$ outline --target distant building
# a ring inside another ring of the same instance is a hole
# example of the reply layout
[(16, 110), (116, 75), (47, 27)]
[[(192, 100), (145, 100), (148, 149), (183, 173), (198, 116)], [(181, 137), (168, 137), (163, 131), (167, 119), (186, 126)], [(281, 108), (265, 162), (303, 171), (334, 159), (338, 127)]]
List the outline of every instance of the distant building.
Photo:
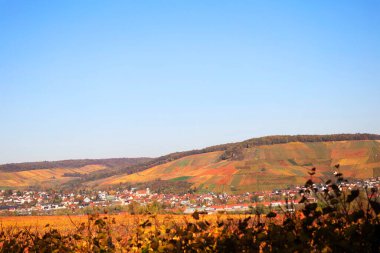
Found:
[(138, 190), (136, 191), (136, 195), (141, 197), (145, 196), (149, 196), (150, 194), (150, 190), (151, 189), (147, 188), (144, 190)]

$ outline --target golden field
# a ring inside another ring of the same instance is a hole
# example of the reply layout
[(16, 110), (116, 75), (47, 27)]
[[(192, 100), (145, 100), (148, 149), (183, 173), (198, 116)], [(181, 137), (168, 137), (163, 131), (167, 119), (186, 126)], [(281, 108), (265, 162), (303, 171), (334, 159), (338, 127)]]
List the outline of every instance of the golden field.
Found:
[[(12, 216), (0, 217), (0, 227), (5, 229), (10, 228), (16, 228), (20, 229), (25, 228), (29, 228), (33, 230), (43, 231), (51, 229), (56, 229), (61, 232), (71, 232), (81, 225), (81, 223), (87, 223), (90, 216), (82, 215), (67, 216), (61, 215), (63, 216)], [(114, 219), (116, 223), (116, 227), (130, 227), (140, 223), (148, 219), (153, 219), (160, 223), (181, 223), (187, 221), (194, 221), (193, 217), (190, 215), (166, 215), (162, 214), (156, 215), (131, 215), (127, 213), (119, 213), (121, 214), (104, 215), (100, 215), (100, 217), (112, 220)], [(214, 221), (218, 219), (224, 220), (230, 218), (243, 218), (247, 215), (218, 215), (202, 215), (201, 218), (208, 221)]]

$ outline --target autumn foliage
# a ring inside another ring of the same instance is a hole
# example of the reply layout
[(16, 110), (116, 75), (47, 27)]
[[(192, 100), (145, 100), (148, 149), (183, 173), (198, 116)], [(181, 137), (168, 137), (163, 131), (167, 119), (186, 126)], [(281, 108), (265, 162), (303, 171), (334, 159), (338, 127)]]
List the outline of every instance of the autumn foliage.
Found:
[[(0, 252), (380, 252), (380, 226), (379, 221), (380, 205), (376, 200), (377, 188), (348, 190), (341, 187), (341, 183), (345, 180), (340, 172), (336, 173), (334, 182), (327, 181), (325, 190), (320, 192), (313, 184), (313, 177), (317, 169), (313, 168), (309, 171), (310, 177), (301, 193), (302, 197), (299, 202), (304, 207), (298, 212), (288, 212), (286, 208), (282, 214), (271, 211), (265, 215), (253, 209), (252, 213), (237, 217), (233, 216), (217, 215), (211, 217), (196, 212), (191, 216), (168, 216), (163, 218), (153, 214), (148, 214), (144, 216), (137, 216), (129, 222), (121, 224), (111, 216), (90, 215), (86, 222), (77, 223), (73, 222), (74, 228), (69, 233), (61, 232), (48, 226), (41, 232), (25, 228), (2, 228), (0, 234)], [(317, 198), (319, 202), (308, 202), (311, 196)]]

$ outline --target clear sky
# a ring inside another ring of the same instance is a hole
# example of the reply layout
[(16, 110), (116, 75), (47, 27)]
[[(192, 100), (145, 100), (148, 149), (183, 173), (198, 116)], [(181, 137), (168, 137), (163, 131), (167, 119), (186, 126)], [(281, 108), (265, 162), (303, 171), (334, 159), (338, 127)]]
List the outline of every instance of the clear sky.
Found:
[(380, 1), (213, 1), (209, 0), (189, 1), (104, 1), (87, 0), (38, 1), (0, 0), (0, 163), (81, 158), (156, 156), (172, 152), (198, 148), (272, 134), (318, 134), (366, 132), (380, 134)]

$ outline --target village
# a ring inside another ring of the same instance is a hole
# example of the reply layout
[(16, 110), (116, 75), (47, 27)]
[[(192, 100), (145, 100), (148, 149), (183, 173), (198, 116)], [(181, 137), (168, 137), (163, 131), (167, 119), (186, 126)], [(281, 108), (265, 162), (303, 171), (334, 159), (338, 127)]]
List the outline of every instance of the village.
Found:
[[(156, 211), (181, 214), (182, 213), (189, 214), (196, 211), (210, 214), (220, 212), (237, 213), (247, 213), (255, 209), (261, 208), (278, 209), (290, 211), (294, 211), (296, 208), (305, 188), (304, 186), (298, 186), (291, 189), (279, 189), (271, 191), (261, 192), (248, 192), (241, 194), (213, 193), (214, 192), (200, 193), (174, 194), (160, 194), (153, 192), (148, 188), (144, 189), (140, 189), (132, 188), (121, 191), (109, 190), (111, 191), (82, 191), (69, 193), (65, 193), (52, 191), (38, 191), (0, 190), (0, 215), (45, 215), (86, 213), (97, 208), (99, 210), (105, 209), (117, 212), (121, 212), (126, 211), (132, 213), (143, 210), (150, 211), (149, 207), (154, 206)], [(365, 189), (375, 189), (376, 195), (380, 186), (380, 177), (363, 180), (356, 180), (349, 182), (341, 182), (339, 186), (343, 189), (351, 190), (360, 188)], [(328, 187), (324, 184), (313, 184), (313, 188), (320, 192)], [(308, 195), (308, 202), (317, 202), (317, 199), (312, 195)]]

